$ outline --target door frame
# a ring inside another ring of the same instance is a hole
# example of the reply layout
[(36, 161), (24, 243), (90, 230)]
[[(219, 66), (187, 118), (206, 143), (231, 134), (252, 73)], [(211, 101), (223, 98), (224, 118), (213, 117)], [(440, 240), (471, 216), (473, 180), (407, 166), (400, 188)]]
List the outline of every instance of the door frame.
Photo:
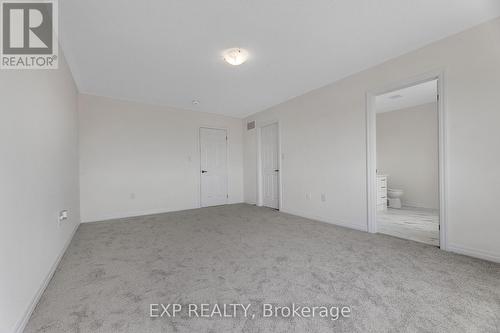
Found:
[(282, 188), (283, 180), (282, 182), (283, 166), (282, 160), (281, 139), (281, 126), (279, 120), (274, 120), (260, 123), (257, 127), (257, 174), (257, 199), (256, 205), (260, 207), (263, 206), (263, 187), (262, 164), (262, 128), (268, 126), (275, 124), (277, 125), (278, 164), (278, 170), (279, 168), (278, 177), (278, 211), (283, 209), (283, 203)]
[(447, 226), (447, 205), (448, 207), (447, 194), (448, 184), (447, 129), (445, 79), (445, 74), (444, 70), (435, 70), (424, 74), (410, 78), (405, 79), (374, 90), (366, 92), (366, 110), (367, 166), (367, 228), (369, 233), (377, 233), (376, 208), (376, 119), (376, 113), (375, 98), (379, 95), (436, 79), (438, 80), (438, 133), (438, 137), (439, 189), (439, 199), (440, 247), (443, 251), (448, 249)]
[(198, 208), (202, 208), (202, 191), (201, 156), (201, 129), (224, 130), (226, 133), (226, 138), (227, 136), (226, 145), (226, 197), (224, 205), (228, 203), (229, 195), (229, 139), (230, 137), (229, 128), (223, 127), (204, 126), (200, 126), (197, 130), (198, 157), (198, 186), (199, 190), (198, 203)]

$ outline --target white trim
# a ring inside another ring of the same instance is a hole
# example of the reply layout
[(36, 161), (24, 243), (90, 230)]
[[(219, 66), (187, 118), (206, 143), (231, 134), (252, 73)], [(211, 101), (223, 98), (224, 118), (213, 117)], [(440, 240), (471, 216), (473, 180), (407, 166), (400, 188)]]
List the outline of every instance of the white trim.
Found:
[(453, 244), (448, 244), (448, 251), (467, 256), (474, 257), (498, 263), (500, 263), (500, 256), (497, 254), (486, 252), (485, 251), (457, 245)]
[(439, 207), (429, 207), (428, 205), (418, 202), (414, 202), (402, 201), (402, 205), (403, 207), (407, 207), (419, 209), (432, 210), (439, 210)]
[(370, 233), (377, 233), (376, 214), (376, 133), (376, 121), (375, 98), (378, 95), (435, 79), (438, 79), (438, 96), (439, 94), (438, 107), (439, 137), (439, 168), (440, 228), (440, 248), (443, 250), (448, 250), (447, 241), (447, 198), (448, 182), (447, 177), (448, 173), (447, 154), (447, 137), (445, 79), (445, 75), (443, 70), (435, 70), (424, 74), (397, 82), (373, 91), (368, 91), (366, 95), (366, 108), (367, 170), (367, 226)]
[(201, 203), (202, 203), (201, 173), (201, 134), (200, 136), (201, 129), (205, 129), (224, 130), (226, 133), (226, 192), (226, 197), (224, 205), (229, 203), (229, 143), (230, 135), (229, 128), (225, 127), (199, 126), (197, 133), (198, 137), (197, 139), (198, 147), (198, 163), (199, 167), (198, 172), (199, 175), (198, 180), (199, 184), (198, 185), (199, 189), (198, 204), (198, 208), (203, 208)]
[(448, 184), (448, 155), (447, 146), (448, 148), (447, 135), (447, 128), (446, 107), (445, 100), (447, 96), (445, 92), (445, 79), (444, 71), (440, 71), (438, 75), (438, 115), (439, 137), (439, 181), (440, 221), (440, 248), (443, 250), (448, 250), (447, 222), (448, 200), (447, 202)]
[(143, 216), (160, 214), (181, 211), (200, 208), (201, 207), (195, 206), (194, 207), (178, 208), (171, 209), (167, 208), (161, 208), (145, 210), (140, 211), (122, 212), (111, 213), (100, 215), (95, 215), (82, 221), (82, 223), (91, 223), (111, 220), (127, 218), (138, 217)]
[[(120, 212), (94, 216), (81, 221), (83, 223), (89, 223), (104, 222), (112, 220), (140, 217), (146, 216), (177, 212), (199, 209), (201, 207), (193, 206), (192, 207), (178, 208), (171, 209), (167, 208), (152, 209), (148, 210), (130, 212), (126, 213)], [(235, 204), (239, 204), (244, 203), (242, 200), (237, 202), (228, 202), (229, 205)]]
[(376, 218), (377, 211), (376, 188), (376, 113), (375, 102), (376, 94), (368, 92), (366, 96), (366, 114), (367, 156), (367, 229), (369, 233), (377, 233)]
[(44, 280), (42, 282), (40, 286), (26, 310), (23, 316), (17, 323), (14, 327), (14, 333), (22, 333), (24, 330), (36, 306), (54, 274), (62, 258), (70, 244), (79, 226), (79, 222), (75, 227), (71, 234), (71, 235), (65, 243), (63, 247), (55, 261), (52, 265)]
[(257, 192), (256, 205), (260, 207), (263, 206), (262, 179), (262, 128), (271, 125), (276, 124), (278, 129), (278, 167), (279, 171), (278, 178), (278, 210), (280, 211), (284, 209), (283, 204), (283, 183), (282, 179), (283, 171), (282, 155), (281, 142), (281, 125), (279, 120), (270, 120), (272, 121), (263, 122), (256, 125), (257, 156), (256, 161), (257, 166), (256, 170), (257, 174), (256, 181), (257, 181), (256, 192)]
[(354, 225), (346, 221), (336, 220), (330, 220), (326, 217), (320, 216), (318, 215), (305, 213), (291, 209), (282, 209), (281, 212), (296, 216), (301, 217), (319, 222), (338, 226), (356, 230), (360, 231), (367, 232), (367, 226), (364, 224), (358, 225)]

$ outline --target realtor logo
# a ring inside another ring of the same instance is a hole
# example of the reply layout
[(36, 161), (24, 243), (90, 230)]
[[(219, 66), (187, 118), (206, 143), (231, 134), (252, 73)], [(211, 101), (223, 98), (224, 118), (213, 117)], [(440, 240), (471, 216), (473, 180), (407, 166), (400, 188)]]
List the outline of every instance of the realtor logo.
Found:
[(58, 44), (56, 39), (57, 25), (57, 4), (56, 0), (49, 1), (45, 0), (17, 1), (13, 0), (4, 0), (0, 2), (1, 6), (1, 32), (0, 69), (54, 69), (58, 67)]

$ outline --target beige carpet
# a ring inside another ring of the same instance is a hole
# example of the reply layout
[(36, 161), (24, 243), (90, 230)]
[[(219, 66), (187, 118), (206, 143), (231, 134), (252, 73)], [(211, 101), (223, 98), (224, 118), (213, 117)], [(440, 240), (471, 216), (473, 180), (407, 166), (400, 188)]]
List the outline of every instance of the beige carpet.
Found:
[[(500, 265), (444, 252), (432, 246), (382, 235), (364, 233), (248, 205), (240, 204), (81, 225), (27, 326), (26, 332), (278, 332), (498, 332), (500, 325)], [(150, 303), (200, 304), (205, 302), (211, 304), (250, 303), (254, 317), (220, 318), (191, 318), (185, 312), (176, 317), (150, 318)], [(329, 318), (306, 318), (292, 317), (262, 318), (261, 306), (267, 303), (281, 306), (293, 303), (309, 306), (350, 306), (352, 315), (334, 321)]]

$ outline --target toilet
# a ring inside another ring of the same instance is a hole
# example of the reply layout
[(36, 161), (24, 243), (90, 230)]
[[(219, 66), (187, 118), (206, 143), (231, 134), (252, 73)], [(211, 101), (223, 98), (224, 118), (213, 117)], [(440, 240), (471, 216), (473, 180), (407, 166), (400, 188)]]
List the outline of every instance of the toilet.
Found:
[(401, 202), (401, 198), (404, 193), (405, 192), (401, 189), (393, 189), (389, 188), (387, 192), (388, 198), (388, 204), (389, 208), (393, 208), (400, 209), (402, 206)]

